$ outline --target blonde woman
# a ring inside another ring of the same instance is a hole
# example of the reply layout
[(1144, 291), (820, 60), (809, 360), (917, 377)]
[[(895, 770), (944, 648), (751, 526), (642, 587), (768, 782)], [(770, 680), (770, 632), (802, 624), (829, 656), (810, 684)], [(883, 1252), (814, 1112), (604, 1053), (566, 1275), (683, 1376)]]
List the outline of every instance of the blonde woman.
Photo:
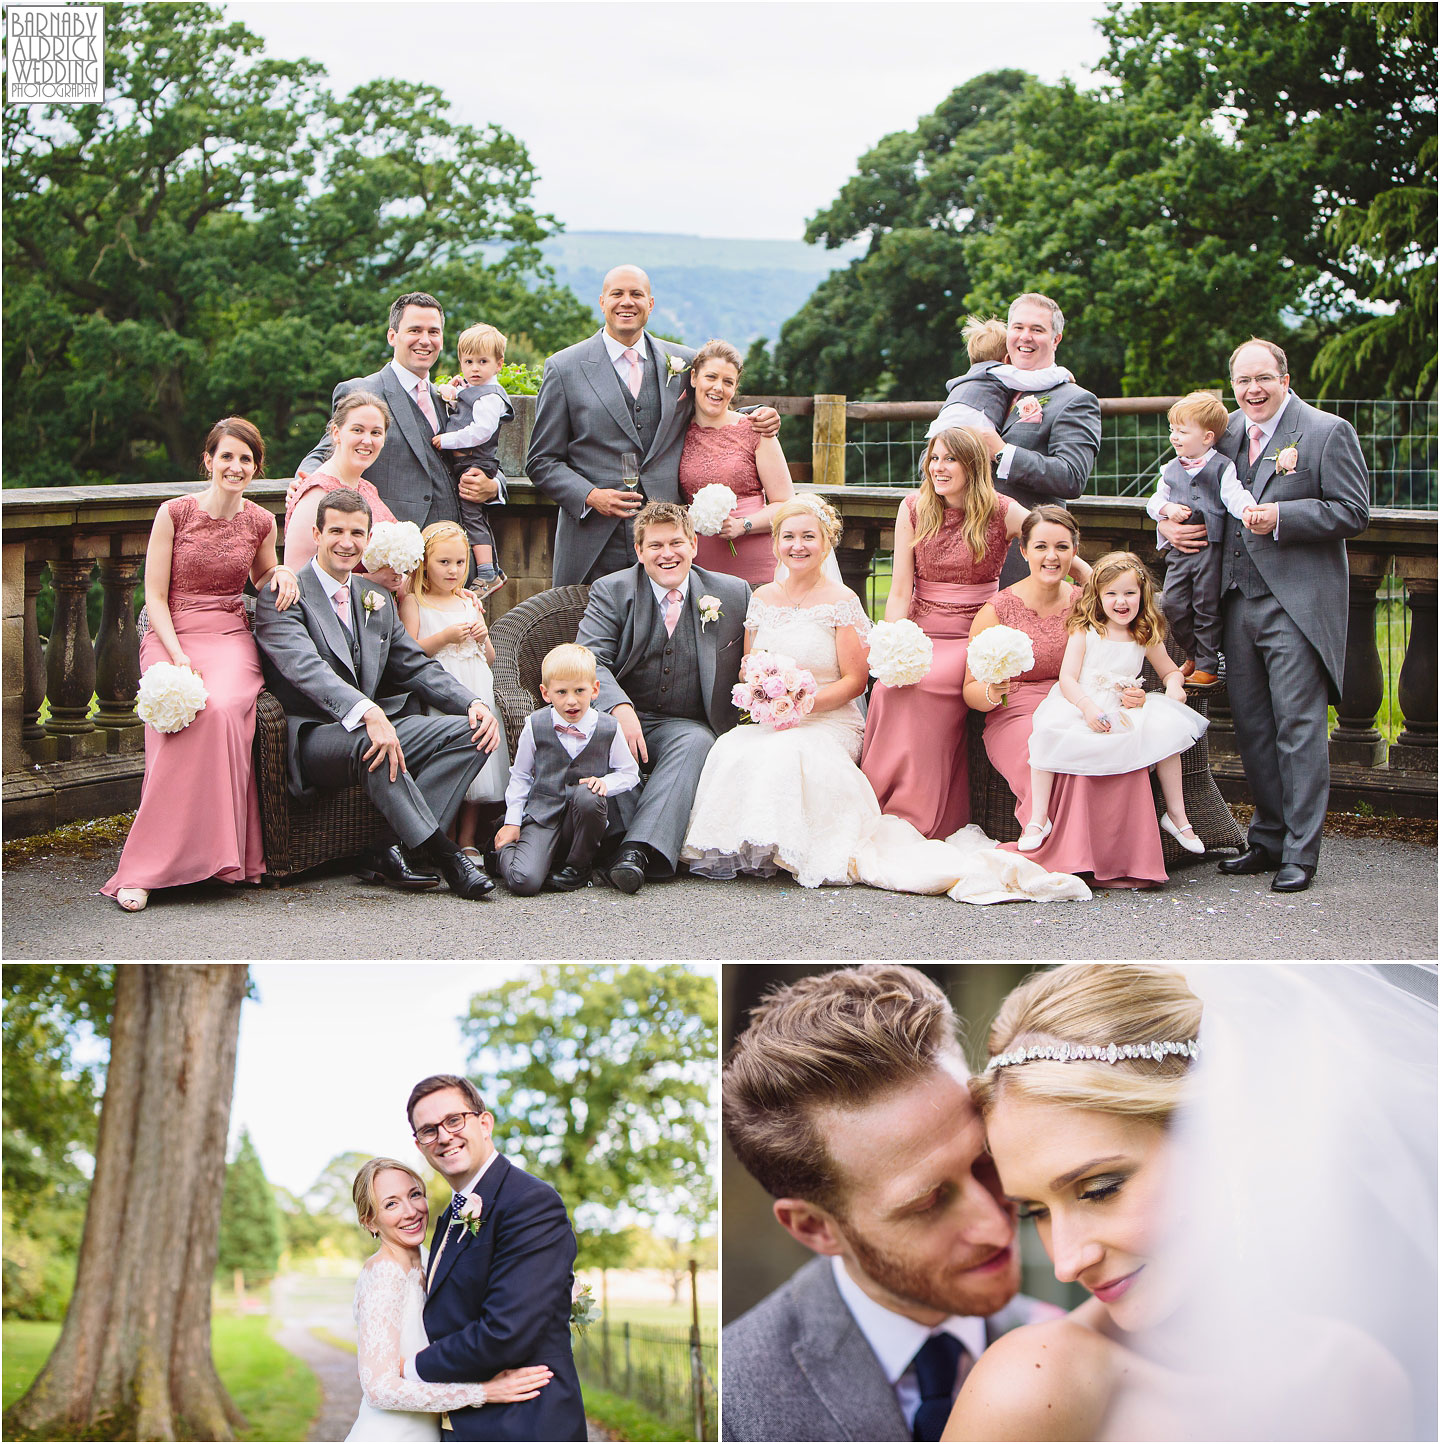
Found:
[(994, 490), (988, 453), (978, 433), (968, 429), (950, 429), (931, 438), (922, 460), (920, 489), (903, 500), (896, 518), (892, 582), (884, 619), (914, 621), (933, 640), (934, 656), (930, 672), (918, 683), (900, 688), (876, 684), (871, 693), (861, 765), (884, 812), (905, 819), (927, 837), (943, 840), (970, 821), (963, 687), (970, 626), (978, 610), (995, 595), (1011, 539), (1019, 534), (1028, 509)]
[(348, 1441), (435, 1441), (441, 1439), (441, 1413), (534, 1399), (553, 1376), (545, 1366), (508, 1369), (485, 1383), (435, 1384), (404, 1376), (404, 1361), (429, 1346), (423, 1318), (426, 1293), (424, 1242), (429, 1218), (424, 1182), (412, 1168), (394, 1159), (379, 1157), (364, 1163), (353, 1183), (353, 1196), (359, 1223), (379, 1245), (359, 1273), (353, 1307), (357, 1336), (357, 1364), (363, 1398)]
[(1016, 1329), (985, 1351), (963, 1384), (944, 1439), (1419, 1439), (1435, 1437), (1435, 1019), (1433, 971), (1416, 967), (1397, 985), (1377, 970), (1346, 965), (1307, 968), (1229, 964), (1185, 970), (1105, 963), (1035, 973), (1007, 997), (990, 1031), (988, 1066), (971, 1081), (1005, 1198), (1033, 1225), (1060, 1281), (1080, 1284), (1092, 1296), (1064, 1318)]

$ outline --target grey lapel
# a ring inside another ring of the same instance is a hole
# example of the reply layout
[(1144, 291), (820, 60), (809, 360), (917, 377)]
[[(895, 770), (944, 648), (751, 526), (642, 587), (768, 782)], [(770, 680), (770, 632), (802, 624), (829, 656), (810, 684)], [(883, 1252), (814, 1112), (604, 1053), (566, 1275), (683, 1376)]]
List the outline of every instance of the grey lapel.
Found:
[(667, 361), (668, 352), (656, 341), (647, 335), (649, 358), (655, 366), (661, 404), (661, 412), (648, 454), (658, 453), (662, 448), (675, 417), (679, 393), (683, 386), (683, 380), (672, 381), (668, 374)]
[(1261, 491), (1274, 474), (1275, 467), (1273, 458), (1288, 446), (1294, 444), (1300, 430), (1301, 406), (1298, 396), (1293, 393), (1265, 450), (1255, 464), (1249, 488), (1257, 501), (1261, 500)]
[(815, 1392), (816, 1397), (835, 1420), (835, 1439), (872, 1440), (903, 1440), (910, 1437), (893, 1390), (873, 1352), (837, 1290), (828, 1257), (803, 1268), (792, 1280), (791, 1293), (800, 1331), (791, 1351), (797, 1365)]
[[(301, 569), (300, 590), (305, 594), (319, 620), (319, 627), (332, 653), (352, 679), (358, 682), (352, 662), (349, 637), (322, 584), (312, 568), (308, 566)], [(353, 618), (355, 602), (354, 588), (352, 583), (351, 602)]]
[[(393, 421), (418, 459), (422, 468), (429, 474), (432, 458), (436, 454), (430, 442), (433, 437), (411, 394), (402, 387), (392, 368), (387, 365), (381, 373), (384, 396), (391, 411)], [(442, 404), (431, 387), (431, 398), (438, 418)], [(386, 446), (391, 443), (387, 436)]]
[(699, 596), (707, 591), (693, 566), (689, 575), (690, 583), (687, 602), (687, 611), (695, 631), (697, 655), (699, 667), (702, 706), (708, 719), (710, 711), (715, 679), (717, 655), (716, 639), (720, 623), (713, 623), (708, 627), (702, 625), (699, 612)]
[[(360, 656), (359, 688), (373, 698), (378, 694), (380, 675), (381, 637), (382, 629), (388, 632), (390, 624), (389, 609), (396, 605), (389, 591), (376, 585), (352, 581), (352, 598), (358, 617)], [(363, 594), (366, 589), (378, 592), (384, 604), (373, 613), (366, 613), (363, 606)]]
[(599, 401), (613, 420), (633, 442), (637, 453), (641, 450), (641, 442), (631, 412), (623, 403), (619, 377), (610, 359), (602, 333), (597, 333), (580, 362), (582, 373)]
[(627, 610), (626, 626), (629, 632), (628, 641), (622, 631), (620, 650), (625, 659), (614, 674), (617, 681), (629, 673), (639, 660), (647, 638), (660, 621), (660, 612), (649, 577), (642, 566), (638, 566), (639, 581), (635, 588), (633, 603)]

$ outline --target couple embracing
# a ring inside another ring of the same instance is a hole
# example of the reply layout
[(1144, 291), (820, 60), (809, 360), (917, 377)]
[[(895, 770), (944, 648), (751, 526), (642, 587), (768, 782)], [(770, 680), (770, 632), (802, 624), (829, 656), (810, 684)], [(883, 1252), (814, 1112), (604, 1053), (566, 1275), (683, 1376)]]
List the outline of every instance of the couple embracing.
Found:
[(584, 1440), (588, 1434), (569, 1338), (576, 1242), (564, 1205), (556, 1191), (513, 1164), (492, 1146), (493, 1118), (472, 1082), (457, 1075), (437, 1075), (422, 1080), (412, 1091), (406, 1108), (418, 1149), (455, 1191), (450, 1206), (437, 1220), (427, 1256), (424, 1246), (429, 1216), (424, 1182), (411, 1167), (390, 1158), (371, 1158), (354, 1179), (354, 1197), (359, 1221), (379, 1245), (361, 1271), (355, 1294), (358, 1364), (363, 1401), (349, 1440), (438, 1440), (445, 1433), (455, 1440)]
[[(1035, 971), (1006, 997), (988, 1033), (988, 1063), (971, 1078), (959, 1047), (959, 1023), (942, 989), (915, 968), (880, 964), (809, 976), (765, 998), (726, 1061), (723, 1094), (725, 1131), (741, 1162), (771, 1195), (776, 1221), (818, 1257), (724, 1331), (723, 1438), (741, 1440), (1073, 1439), (1433, 1439), (1436, 1419), (1436, 969), (1234, 964), (1184, 969), (1103, 963)], [(1022, 1220), (1031, 1220), (1057, 1280), (1089, 1294), (1070, 1314), (1019, 1294)]]

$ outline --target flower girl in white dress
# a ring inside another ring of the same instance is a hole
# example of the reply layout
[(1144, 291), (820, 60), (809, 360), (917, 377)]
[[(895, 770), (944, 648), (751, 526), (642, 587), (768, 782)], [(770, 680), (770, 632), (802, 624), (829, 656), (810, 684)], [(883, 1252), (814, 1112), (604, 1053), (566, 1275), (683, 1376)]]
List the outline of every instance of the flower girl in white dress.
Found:
[(506, 1370), (484, 1384), (432, 1384), (402, 1377), (403, 1360), (429, 1345), (424, 1326), (425, 1276), (423, 1245), (429, 1218), (425, 1187), (419, 1176), (403, 1163), (383, 1157), (369, 1160), (356, 1175), (353, 1192), (359, 1221), (379, 1242), (379, 1248), (361, 1269), (354, 1296), (358, 1365), (363, 1401), (348, 1441), (437, 1441), (441, 1436), (441, 1411), (531, 1399), (548, 1383), (552, 1372), (544, 1366)]
[[(1035, 710), (1029, 748), (1032, 784), (1031, 816), (1017, 845), (1022, 853), (1037, 849), (1052, 829), (1047, 809), (1054, 775), (1111, 776), (1155, 766), (1167, 809), (1159, 824), (1187, 851), (1201, 854), (1205, 848), (1189, 823), (1183, 801), (1180, 755), (1203, 734), (1209, 722), (1185, 705), (1184, 676), (1163, 645), (1164, 622), (1154, 599), (1154, 582), (1143, 562), (1131, 552), (1112, 552), (1097, 562), (1068, 621), (1070, 635), (1057, 684)], [(1143, 691), (1139, 672), (1147, 659), (1165, 684), (1165, 692)]]

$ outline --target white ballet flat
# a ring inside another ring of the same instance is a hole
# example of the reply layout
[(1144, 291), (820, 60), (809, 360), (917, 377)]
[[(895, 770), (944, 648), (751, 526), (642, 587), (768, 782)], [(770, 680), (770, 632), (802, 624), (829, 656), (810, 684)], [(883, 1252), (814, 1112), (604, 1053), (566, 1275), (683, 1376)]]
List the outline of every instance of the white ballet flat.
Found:
[(1160, 827), (1172, 836), (1183, 849), (1193, 854), (1203, 854), (1206, 850), (1205, 845), (1194, 832), (1193, 826), (1189, 826), (1183, 831), (1177, 827), (1166, 812), (1160, 818)]
[[(1033, 822), (1027, 823), (1017, 844), (1018, 851), (1029, 853), (1036, 850), (1041, 846), (1052, 830), (1052, 821), (1047, 818), (1043, 825), (1038, 825)], [(1040, 827), (1037, 832), (1031, 832), (1036, 826)]]

